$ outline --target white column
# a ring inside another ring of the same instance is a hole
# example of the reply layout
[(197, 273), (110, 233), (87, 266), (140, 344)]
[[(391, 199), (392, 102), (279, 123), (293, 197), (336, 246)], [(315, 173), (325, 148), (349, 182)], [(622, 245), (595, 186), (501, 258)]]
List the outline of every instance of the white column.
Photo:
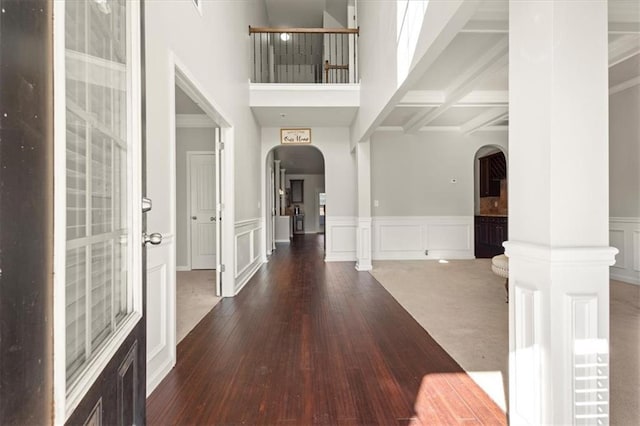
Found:
[(280, 205), (281, 207), (280, 214), (283, 215), (285, 214), (286, 204), (287, 203), (286, 196), (286, 169), (282, 168), (280, 170), (280, 186), (281, 192), (280, 190), (281, 195), (279, 196), (280, 200)]
[(282, 196), (279, 194), (282, 187), (280, 177), (281, 175), (280, 170), (280, 166), (281, 160), (274, 160), (275, 167), (274, 172), (276, 192), (276, 207), (275, 205), (276, 212), (276, 216), (281, 215), (281, 204)]
[(356, 267), (357, 271), (368, 271), (372, 269), (371, 230), (372, 226), (371, 211), (371, 181), (370, 158), (370, 143), (367, 139), (367, 141), (356, 144), (357, 178), (358, 206), (358, 223), (356, 247), (357, 250), (356, 255), (357, 260)]
[(510, 327), (509, 350), (510, 424), (607, 424), (609, 407), (609, 268), (617, 251), (608, 245), (608, 121), (607, 0), (547, 1), (510, 0), (509, 63), (509, 183), (510, 241), (505, 244), (509, 262), (510, 290), (509, 315)]

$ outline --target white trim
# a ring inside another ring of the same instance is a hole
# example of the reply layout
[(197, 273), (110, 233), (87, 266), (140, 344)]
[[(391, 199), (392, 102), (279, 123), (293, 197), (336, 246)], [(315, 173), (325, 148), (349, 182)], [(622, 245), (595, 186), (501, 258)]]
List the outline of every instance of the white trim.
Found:
[(179, 272), (188, 272), (192, 270), (190, 266), (176, 266), (176, 271)]
[[(357, 244), (356, 239), (358, 228), (358, 218), (354, 216), (335, 216), (327, 215), (325, 218), (325, 239), (326, 245), (325, 262), (346, 261), (356, 262), (357, 258)], [(335, 241), (338, 233), (342, 233), (342, 241)], [(340, 246), (346, 242), (352, 246)]]
[[(635, 285), (640, 285), (640, 217), (611, 217), (609, 220), (609, 227), (610, 245), (614, 244), (619, 251), (616, 257), (616, 264), (612, 265), (610, 269), (610, 278), (616, 280)], [(619, 238), (612, 238), (615, 233)]]
[(615, 255), (618, 251), (616, 248), (607, 246), (581, 247), (553, 247), (517, 241), (507, 241), (503, 243), (505, 250), (505, 254), (509, 257), (516, 257), (530, 261), (535, 261), (561, 264), (599, 266), (605, 265), (610, 266), (615, 263)]
[(249, 85), (250, 91), (280, 92), (285, 91), (290, 91), (297, 92), (301, 90), (310, 91), (315, 91), (323, 93), (330, 91), (360, 92), (360, 83), (352, 84), (326, 84), (308, 83), (286, 84), (262, 83), (250, 83)]
[(176, 128), (217, 128), (215, 122), (205, 114), (176, 114)]
[(640, 217), (610, 217), (609, 220), (610, 223), (617, 223), (632, 224), (636, 224), (640, 225)]
[[(372, 219), (372, 260), (427, 260), (450, 259), (474, 259), (474, 216), (377, 216)], [(428, 249), (428, 255), (424, 253)], [(442, 243), (446, 239), (446, 244)]]
[[(53, 378), (54, 382), (54, 424), (63, 424), (67, 418), (65, 410), (66, 402), (66, 358), (57, 354), (66, 354), (66, 306), (65, 302), (66, 268), (66, 225), (63, 220), (54, 220), (54, 290), (53, 318), (54, 342)], [(65, 2), (53, 2), (53, 60), (55, 72), (54, 76), (54, 109), (55, 113), (54, 130), (54, 218), (58, 217), (58, 208), (64, 217), (66, 202), (66, 187), (57, 183), (56, 177), (66, 176), (66, 149), (55, 149), (59, 142), (66, 140), (66, 96), (65, 53)], [(64, 182), (64, 178), (59, 179)]]
[(262, 262), (258, 262), (258, 263), (253, 264), (253, 268), (240, 280), (236, 289), (234, 295), (235, 296), (240, 293), (240, 292), (248, 283), (258, 270), (259, 270), (263, 263)]

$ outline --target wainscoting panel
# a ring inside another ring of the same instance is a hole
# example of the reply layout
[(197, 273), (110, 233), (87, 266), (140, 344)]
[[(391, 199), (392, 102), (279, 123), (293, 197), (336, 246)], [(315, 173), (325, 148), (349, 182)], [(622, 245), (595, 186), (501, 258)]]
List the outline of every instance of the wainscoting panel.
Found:
[(540, 412), (538, 404), (542, 399), (541, 393), (542, 385), (541, 371), (530, 366), (539, 366), (542, 360), (540, 350), (542, 346), (541, 338), (541, 319), (540, 292), (531, 286), (515, 283), (513, 300), (509, 303), (515, 303), (515, 349), (512, 355), (514, 362), (512, 370), (515, 374), (514, 381), (515, 385), (516, 405), (515, 410), (520, 418), (526, 419), (532, 424), (540, 424)]
[(235, 240), (234, 245), (235, 269), (234, 273), (235, 279), (235, 293), (237, 294), (246, 284), (259, 268), (262, 263), (262, 251), (261, 234), (263, 226), (261, 217), (249, 220), (241, 221), (235, 223)]
[(457, 216), (443, 217), (439, 216), (403, 217), (374, 217), (372, 234), (373, 240), (373, 260), (396, 259), (473, 259), (473, 216)]
[(632, 284), (640, 285), (640, 218), (630, 217), (626, 218), (622, 217), (612, 217), (610, 220), (610, 245), (617, 248), (619, 252), (616, 256), (616, 264), (610, 268), (610, 278)]
[(161, 245), (147, 247), (147, 310), (146, 314), (147, 334), (147, 382), (146, 387), (148, 396), (155, 388), (175, 364), (175, 351), (176, 347), (175, 336), (175, 266), (172, 261), (171, 253), (174, 249), (175, 240), (172, 235), (165, 233)]
[(325, 226), (326, 248), (325, 261), (329, 262), (336, 261), (356, 261), (356, 246), (357, 230), (358, 226), (356, 217), (333, 217), (327, 216), (325, 220)]

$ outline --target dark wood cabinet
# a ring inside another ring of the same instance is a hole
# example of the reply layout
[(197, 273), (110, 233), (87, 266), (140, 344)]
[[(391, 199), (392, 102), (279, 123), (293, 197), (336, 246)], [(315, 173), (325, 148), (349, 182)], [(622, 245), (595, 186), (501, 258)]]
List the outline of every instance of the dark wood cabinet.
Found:
[(480, 197), (496, 197), (500, 196), (500, 182), (502, 179), (506, 179), (506, 160), (503, 153), (499, 152), (479, 159), (480, 189)]
[(508, 239), (508, 221), (507, 217), (499, 216), (475, 216), (475, 254), (476, 258), (490, 258), (496, 255), (504, 253), (504, 248), (501, 244)]

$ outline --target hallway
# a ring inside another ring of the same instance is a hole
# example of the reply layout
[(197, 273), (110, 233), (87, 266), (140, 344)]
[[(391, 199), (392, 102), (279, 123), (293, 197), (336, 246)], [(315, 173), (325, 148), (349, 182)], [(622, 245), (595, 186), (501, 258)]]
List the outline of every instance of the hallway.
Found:
[(235, 424), (304, 425), (315, 424), (382, 425), (407, 424), (414, 413), (414, 405), (423, 376), (427, 375), (420, 395), (421, 417), (430, 424), (443, 423), (506, 424), (505, 415), (370, 274), (356, 272), (352, 262), (326, 264), (322, 258), (323, 235), (296, 236), (291, 245), (280, 245), (268, 264), (264, 265), (236, 298), (223, 299), (178, 346), (176, 366), (147, 400), (147, 424)]

